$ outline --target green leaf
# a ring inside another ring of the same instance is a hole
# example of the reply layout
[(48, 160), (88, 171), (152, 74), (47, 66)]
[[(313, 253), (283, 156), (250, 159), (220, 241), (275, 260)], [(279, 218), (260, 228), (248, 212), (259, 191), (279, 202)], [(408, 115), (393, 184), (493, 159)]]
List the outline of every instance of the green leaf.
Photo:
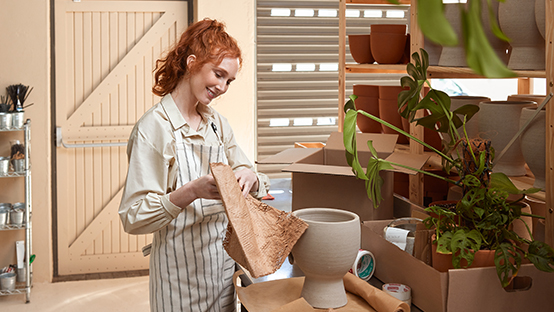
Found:
[(495, 52), (487, 39), (481, 22), (480, 1), (470, 1), (468, 10), (462, 10), (462, 31), (464, 42), (464, 46), (466, 54), (466, 61), (469, 67), (478, 74), (482, 75), (489, 78), (498, 78), (517, 77), (515, 73), (506, 67)]
[(480, 250), (482, 241), (479, 233), (477, 230), (473, 230), (469, 231), (464, 229), (459, 229), (454, 233), (452, 238), (451, 247), (453, 255), (453, 264), (454, 268), (461, 268), (461, 259), (465, 259), (467, 262), (467, 267), (471, 266), (474, 258), (474, 252)]
[(512, 280), (517, 274), (521, 265), (521, 256), (514, 245), (510, 243), (505, 242), (496, 247), (494, 260), (498, 276), (500, 280), (503, 288), (504, 287), (508, 286)]
[(526, 256), (535, 266), (539, 270), (547, 272), (554, 272), (554, 249), (547, 244), (543, 242), (539, 241), (533, 241), (529, 246)]
[(470, 120), (479, 110), (479, 106), (471, 104), (466, 104), (468, 105), (464, 105), (453, 111), (454, 116), (455, 115), (466, 116), (466, 122)]
[(458, 39), (456, 33), (447, 19), (444, 14), (444, 9), (442, 0), (417, 0), (418, 23), (424, 35), (434, 42), (446, 46), (454, 46), (458, 44)]
[(447, 254), (451, 254), (452, 252), (451, 246), (452, 236), (452, 232), (444, 232), (437, 240), (437, 251), (438, 253)]
[(508, 192), (510, 194), (514, 194), (519, 195), (536, 193), (541, 190), (537, 188), (532, 188), (524, 190), (519, 190), (508, 177), (503, 173), (499, 172), (495, 172), (490, 175), (490, 187)]
[(357, 111), (351, 109), (346, 112), (344, 120), (343, 129), (343, 141), (346, 151), (351, 154), (354, 154), (355, 146), (356, 121), (357, 119)]

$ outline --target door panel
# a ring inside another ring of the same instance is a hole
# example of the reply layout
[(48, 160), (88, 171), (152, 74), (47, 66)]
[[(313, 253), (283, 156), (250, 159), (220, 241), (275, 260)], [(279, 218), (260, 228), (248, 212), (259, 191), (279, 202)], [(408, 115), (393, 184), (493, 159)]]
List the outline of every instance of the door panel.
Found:
[[(187, 27), (187, 1), (85, 1), (55, 0), (56, 68), (56, 125), (61, 128), (64, 142), (83, 144), (125, 142), (133, 126), (143, 113), (160, 100), (152, 94), (153, 74), (156, 59), (178, 39), (178, 35)], [(128, 235), (122, 229), (117, 212), (127, 171), (126, 147), (122, 146), (73, 148), (58, 147), (56, 152), (57, 192), (57, 204), (58, 275), (107, 272), (143, 269), (148, 267), (148, 258), (142, 257), (141, 248), (151, 241), (151, 235)]]

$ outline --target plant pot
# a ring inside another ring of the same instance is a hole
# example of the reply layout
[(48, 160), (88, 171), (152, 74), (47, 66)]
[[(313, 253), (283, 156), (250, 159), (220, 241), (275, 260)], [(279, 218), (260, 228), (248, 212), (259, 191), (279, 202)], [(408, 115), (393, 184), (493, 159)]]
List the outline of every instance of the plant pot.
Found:
[[(437, 244), (433, 243), (432, 246), (432, 267), (441, 272), (448, 272), (449, 269), (454, 269), (452, 262), (453, 254), (443, 254), (436, 252)], [(494, 250), (480, 250), (474, 253), (474, 259), (472, 263), (469, 267), (471, 268), (495, 266), (494, 261)], [(467, 267), (467, 261), (463, 258), (461, 261), (461, 267)], [(434, 234), (432, 239), (434, 240), (435, 236)]]
[(371, 52), (370, 43), (370, 34), (360, 34), (358, 35), (348, 35), (348, 42), (350, 53), (355, 61), (360, 64), (371, 64), (375, 61)]
[[(377, 117), (381, 116), (379, 115), (379, 87), (370, 85), (353, 85), (353, 93), (359, 97), (355, 101), (356, 109), (364, 111)], [(358, 114), (357, 119), (357, 125), (360, 131), (364, 133), (382, 133), (382, 127), (380, 123), (373, 120), (368, 117)]]
[[(525, 201), (530, 207), (531, 213), (539, 216), (546, 217), (546, 202), (529, 196), (525, 196)], [(532, 218), (532, 229), (535, 240), (544, 241), (544, 231), (541, 231), (540, 221), (544, 221), (544, 219)]]
[(349, 271), (357, 256), (360, 246), (361, 234), (360, 221), (357, 214), (345, 210), (326, 208), (303, 208), (292, 213), (307, 223), (309, 227), (299, 239), (292, 250), (294, 261), (305, 275), (304, 283), (301, 295), (312, 307), (325, 309), (338, 308), (346, 305), (347, 300), (342, 277)]
[(427, 52), (429, 57), (429, 65), (431, 66), (435, 66), (439, 64), (439, 61), (441, 53), (443, 48), (441, 45), (437, 44), (430, 40), (426, 38), (424, 40), (424, 48)]
[(534, 9), (536, 25), (542, 37), (545, 38), (545, 31), (546, 27), (545, 16), (546, 9), (545, 4), (546, 0), (535, 0), (535, 4)]
[[(490, 101), (490, 98), (481, 96), (452, 96), (451, 99), (451, 112), (465, 105), (471, 104), (479, 106), (479, 103), (485, 101)], [(479, 112), (471, 118), (466, 124), (466, 131), (470, 139), (479, 137), (479, 127), (478, 116)]]
[(536, 103), (529, 101), (485, 101), (480, 103), (480, 110), (478, 115), (480, 136), (485, 139), (490, 140), (497, 159), (493, 159), (493, 172), (502, 172), (508, 176), (521, 176), (526, 175), (525, 162), (521, 148), (521, 138), (517, 139), (506, 152), (502, 158), (498, 160), (498, 156), (518, 131), (521, 114), (522, 109), (526, 107), (536, 107)]
[(510, 44), (512, 49), (507, 66), (511, 69), (520, 70), (541, 70), (545, 69), (545, 42), (537, 27), (535, 19), (535, 0), (507, 0), (499, 4), (499, 24), (501, 29), (507, 37), (511, 39)]
[(440, 66), (462, 67), (466, 67), (467, 63), (465, 59), (465, 52), (462, 43), (463, 42), (462, 37), (460, 10), (460, 5), (457, 3), (448, 3), (444, 5), (444, 14), (446, 18), (449, 22), (456, 33), (458, 38), (458, 45), (454, 46), (444, 46), (442, 49), (438, 64)]
[[(379, 99), (379, 108), (380, 118), (395, 126), (400, 129), (404, 130), (402, 119), (403, 119), (398, 112), (397, 100)], [(394, 130), (382, 124), (382, 133), (389, 134), (399, 134), (398, 138), (397, 143), (401, 144), (405, 144), (410, 143), (408, 139), (405, 135), (401, 134)]]
[(406, 25), (397, 24), (384, 24), (380, 25), (371, 25), (371, 52), (376, 62), (380, 64), (395, 64), (399, 63), (403, 56), (405, 51), (406, 41), (407, 38), (406, 33)]
[(536, 102), (537, 105), (539, 105), (544, 101), (546, 97), (545, 95), (527, 94), (512, 94), (514, 95), (509, 95), (507, 98), (508, 101), (531, 101)]
[(481, 20), (484, 30), (484, 32), (491, 46), (499, 58), (504, 64), (508, 63), (510, 54), (506, 52), (509, 48), (509, 43), (497, 37), (492, 31), (490, 25), (491, 21), (490, 20), (491, 16), (494, 20), (495, 24), (498, 24), (498, 18), (499, 2), (495, 1), (491, 1), (490, 3), (492, 11), (492, 16), (489, 14), (488, 1), (481, 1)]
[[(521, 136), (521, 149), (524, 160), (535, 177), (533, 186), (545, 190), (546, 160), (545, 152), (546, 146), (545, 132), (546, 126), (546, 110), (542, 109), (539, 113), (524, 131)], [(528, 107), (522, 109), (519, 127), (523, 126), (536, 112), (537, 108)]]

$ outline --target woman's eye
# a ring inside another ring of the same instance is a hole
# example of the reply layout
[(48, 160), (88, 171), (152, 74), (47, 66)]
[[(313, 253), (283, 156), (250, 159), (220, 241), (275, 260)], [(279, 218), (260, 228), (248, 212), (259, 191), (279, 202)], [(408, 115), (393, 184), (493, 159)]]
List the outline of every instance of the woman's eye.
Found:
[(215, 73), (215, 75), (217, 78), (221, 78), (221, 75), (219, 73)]

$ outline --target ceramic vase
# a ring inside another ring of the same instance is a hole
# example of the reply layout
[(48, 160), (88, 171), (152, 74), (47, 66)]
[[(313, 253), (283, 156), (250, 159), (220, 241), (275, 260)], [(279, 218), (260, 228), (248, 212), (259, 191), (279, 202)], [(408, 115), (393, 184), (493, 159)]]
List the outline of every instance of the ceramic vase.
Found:
[(493, 161), (493, 172), (502, 172), (508, 176), (521, 176), (526, 175), (525, 162), (521, 148), (521, 137), (516, 140), (499, 160), (498, 157), (506, 146), (518, 131), (521, 114), (522, 109), (526, 107), (536, 107), (536, 103), (529, 101), (485, 101), (480, 103), (480, 109), (478, 117), (480, 137), (484, 139), (490, 140), (495, 152), (495, 158)]
[(442, 49), (438, 64), (440, 66), (464, 67), (467, 66), (465, 58), (465, 52), (463, 46), (461, 21), (460, 12), (460, 5), (457, 3), (448, 3), (444, 5), (444, 12), (445, 16), (453, 28), (456, 33), (458, 37), (459, 41), (458, 45), (454, 46), (444, 46)]
[[(546, 163), (545, 148), (546, 114), (546, 110), (543, 108), (524, 131), (521, 136), (521, 148), (524, 160), (535, 177), (533, 186), (544, 190), (545, 186)], [(522, 109), (519, 127), (521, 128), (536, 112), (537, 108), (528, 107)]]
[[(478, 96), (452, 96), (451, 99), (451, 112), (465, 105), (471, 104), (479, 106), (479, 103), (485, 101), (490, 101), (490, 98), (486, 97)], [(479, 112), (471, 118), (466, 124), (466, 131), (469, 138), (474, 138), (479, 137), (479, 129), (478, 116)]]
[(491, 16), (494, 19), (496, 24), (498, 24), (498, 19), (499, 1), (491, 1), (492, 16), (489, 14), (489, 10), (488, 6), (487, 1), (481, 1), (481, 20), (484, 30), (486, 36), (491, 46), (500, 59), (504, 64), (508, 64), (509, 56), (510, 55), (507, 51), (509, 48), (509, 43), (497, 37), (492, 31), (490, 25), (490, 20)]
[[(397, 127), (400, 129), (404, 130), (404, 126), (402, 119), (403, 119), (398, 112), (398, 94), (406, 88), (399, 86), (379, 86), (379, 110), (380, 118)], [(398, 133), (398, 132), (386, 126), (382, 125), (382, 133), (389, 134), (399, 134), (397, 142), (401, 144), (406, 144), (410, 142), (407, 137)]]
[(514, 95), (509, 95), (507, 98), (508, 101), (522, 101), (520, 100), (527, 101), (532, 101), (539, 105), (543, 102), (546, 97), (545, 95), (529, 94), (512, 94)]
[[(379, 118), (379, 86), (367, 85), (363, 85), (353, 85), (353, 93), (358, 97), (355, 101), (356, 109), (364, 111)], [(361, 114), (358, 114), (357, 119), (357, 125), (360, 131), (364, 133), (381, 133), (382, 129), (381, 124)]]
[(507, 66), (511, 69), (520, 70), (540, 70), (545, 69), (545, 42), (536, 25), (535, 18), (535, 0), (507, 0), (499, 4), (499, 24), (501, 29), (507, 37), (511, 39), (510, 44), (512, 49)]
[(343, 282), (343, 277), (349, 270), (355, 261), (360, 245), (361, 230), (359, 218), (357, 214), (345, 210), (326, 208), (303, 208), (292, 213), (310, 225), (292, 249), (294, 261), (305, 275), (301, 296), (313, 307), (323, 309), (338, 308), (346, 305), (347, 301), (346, 293)]
[(358, 35), (348, 35), (348, 43), (351, 55), (356, 62), (360, 64), (371, 64), (375, 61), (371, 52), (370, 43), (370, 34), (360, 34)]
[(406, 35), (406, 24), (376, 24), (371, 26), (371, 36), (370, 40), (371, 44), (371, 52), (375, 60), (379, 64), (396, 64), (400, 62), (404, 54), (407, 36)]
[(546, 13), (545, 2), (547, 0), (535, 0), (535, 8), (534, 6), (535, 12), (535, 17), (536, 25), (543, 39), (545, 38), (545, 31), (546, 27), (545, 22), (545, 11)]
[(437, 44), (430, 40), (425, 37), (424, 42), (424, 48), (428, 54), (429, 56), (429, 65), (432, 66), (436, 66), (438, 65), (442, 50), (443, 49), (441, 45)]

